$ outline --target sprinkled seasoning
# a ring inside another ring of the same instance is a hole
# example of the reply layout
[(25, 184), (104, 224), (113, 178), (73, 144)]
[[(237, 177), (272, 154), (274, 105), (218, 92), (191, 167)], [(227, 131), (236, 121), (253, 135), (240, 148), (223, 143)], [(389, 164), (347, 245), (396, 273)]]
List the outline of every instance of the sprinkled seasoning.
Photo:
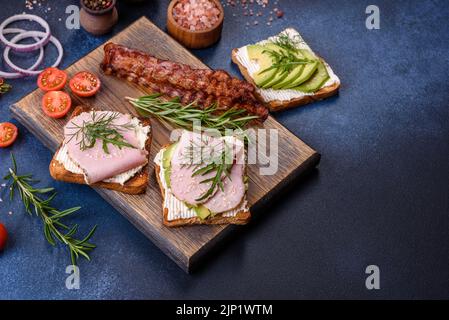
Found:
[(25, 0), (25, 8), (29, 10), (34, 10), (36, 6), (37, 7), (40, 7), (47, 1), (45, 0)]
[[(274, 1), (266, 0), (222, 0), (223, 7), (227, 7), (231, 10), (241, 9), (241, 16), (247, 17), (250, 21), (245, 23), (246, 28), (250, 26), (255, 27), (259, 25), (265, 25), (270, 26), (275, 23), (274, 18), (281, 19), (285, 13), (279, 7), (279, 0)], [(266, 21), (260, 21), (260, 17), (266, 17)], [(234, 12), (232, 16), (237, 16)]]

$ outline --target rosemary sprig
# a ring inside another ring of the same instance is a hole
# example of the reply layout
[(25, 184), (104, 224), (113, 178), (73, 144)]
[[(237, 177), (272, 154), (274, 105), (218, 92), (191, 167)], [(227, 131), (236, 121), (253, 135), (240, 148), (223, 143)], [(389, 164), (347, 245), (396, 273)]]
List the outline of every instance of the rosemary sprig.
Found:
[(131, 123), (122, 124), (118, 125), (113, 122), (121, 115), (118, 113), (102, 113), (99, 115), (93, 110), (91, 121), (85, 122), (84, 120), (81, 125), (71, 122), (73, 126), (67, 129), (76, 129), (76, 131), (70, 135), (69, 141), (75, 138), (82, 151), (92, 148), (95, 146), (97, 139), (102, 141), (102, 147), (105, 153), (109, 154), (108, 144), (114, 145), (120, 148), (120, 149), (124, 147), (135, 148), (125, 140), (121, 132), (125, 130), (135, 128)]
[[(136, 98), (125, 97), (132, 104), (141, 115), (146, 116), (151, 115), (159, 120), (188, 130), (192, 130), (195, 122), (199, 122), (204, 128), (215, 129), (225, 134), (227, 129), (241, 130), (252, 121), (260, 117), (245, 115), (246, 111), (242, 109), (229, 109), (220, 114), (217, 114), (217, 105), (213, 105), (203, 109), (198, 106), (195, 102), (183, 106), (178, 98), (167, 101), (160, 98), (162, 94), (155, 94)], [(229, 146), (224, 141), (224, 146), (217, 156), (209, 159), (202, 159), (201, 166), (197, 166), (192, 175), (205, 175), (211, 172), (215, 172), (214, 177), (202, 180), (201, 183), (211, 183), (210, 188), (196, 200), (199, 201), (206, 199), (215, 192), (217, 188), (223, 189), (223, 175), (228, 176), (234, 162), (230, 158)], [(187, 153), (190, 157), (190, 163), (193, 163), (196, 152)], [(249, 139), (247, 135), (243, 134), (245, 141)]]
[(159, 120), (191, 131), (195, 122), (200, 122), (203, 127), (219, 130), (222, 134), (227, 129), (242, 129), (253, 120), (260, 117), (254, 116), (245, 115), (246, 111), (242, 109), (231, 108), (220, 114), (217, 114), (217, 105), (215, 104), (203, 109), (194, 102), (186, 105), (182, 105), (179, 98), (166, 101), (160, 98), (162, 94), (154, 94), (137, 98), (125, 97), (131, 103), (141, 115), (146, 116), (151, 115)]
[(294, 52), (286, 50), (281, 50), (277, 51), (266, 49), (262, 53), (266, 53), (271, 56), (273, 63), (271, 66), (259, 72), (261, 74), (269, 71), (274, 69), (278, 70), (279, 74), (283, 74), (291, 71), (295, 67), (299, 65), (303, 65), (314, 61), (306, 58), (299, 58)]
[[(56, 195), (53, 188), (36, 188), (31, 185), (36, 182), (30, 174), (26, 175), (19, 175), (17, 172), (17, 165), (13, 155), (11, 152), (12, 166), (9, 170), (9, 174), (4, 177), (5, 180), (9, 180), (11, 184), (9, 188), (10, 192), (10, 199), (13, 200), (15, 191), (17, 190), (28, 214), (32, 215), (34, 210), (36, 216), (41, 218), (44, 225), (44, 233), (45, 237), (50, 244), (55, 246), (57, 241), (69, 247), (72, 264), (76, 265), (78, 258), (82, 256), (90, 261), (89, 253), (97, 246), (89, 242), (96, 229), (95, 225), (87, 235), (87, 236), (80, 240), (75, 238), (75, 235), (78, 230), (78, 225), (76, 224), (70, 227), (62, 223), (61, 219), (70, 215), (79, 210), (81, 207), (75, 207), (61, 211), (53, 207), (51, 204)], [(47, 196), (45, 200), (42, 196), (43, 195)], [(60, 230), (66, 230), (65, 233)]]
[[(210, 188), (195, 201), (201, 201), (206, 199), (214, 193), (217, 188), (224, 189), (223, 183), (223, 179), (229, 178), (230, 173), (233, 165), (233, 156), (231, 150), (226, 141), (212, 145), (208, 142), (212, 141), (207, 137), (198, 143), (191, 141), (190, 145), (185, 148), (188, 149), (184, 152), (186, 159), (186, 163), (194, 166), (192, 177), (200, 175), (200, 176), (204, 176), (210, 173), (214, 173), (213, 177), (202, 180), (200, 183), (210, 183)], [(202, 158), (198, 159), (198, 154)], [(201, 160), (198, 162), (195, 160)]]

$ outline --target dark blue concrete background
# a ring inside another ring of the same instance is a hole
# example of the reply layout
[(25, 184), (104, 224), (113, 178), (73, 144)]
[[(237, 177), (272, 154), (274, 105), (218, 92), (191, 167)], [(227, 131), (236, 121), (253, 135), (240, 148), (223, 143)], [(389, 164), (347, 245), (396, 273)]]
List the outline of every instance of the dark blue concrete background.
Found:
[[(299, 181), (274, 204), (259, 213), (259, 217), (198, 272), (188, 276), (129, 223), (88, 187), (59, 183), (50, 178), (47, 167), (52, 154), (20, 124), (20, 137), (11, 150), (16, 154), (21, 171), (34, 173), (45, 185), (54, 185), (60, 193), (54, 204), (63, 207), (82, 205), (84, 209), (73, 219), (81, 224), (83, 232), (96, 223), (99, 227), (93, 240), (98, 246), (91, 262), (81, 261), (81, 289), (70, 291), (65, 288), (65, 268), (69, 263), (67, 251), (61, 247), (53, 248), (44, 241), (40, 220), (27, 217), (18, 198), (12, 203), (6, 200), (5, 189), (1, 190), (0, 219), (8, 228), (11, 238), (6, 251), (0, 255), (0, 299), (61, 299), (198, 298), (449, 298), (449, 80), (449, 6), (447, 1), (375, 1), (381, 11), (381, 30), (370, 31), (365, 28), (365, 8), (374, 1), (281, 1), (281, 7), (287, 14), (268, 28), (261, 17), (259, 27), (244, 28), (244, 24), (251, 20), (242, 16), (242, 10), (227, 7), (222, 39), (215, 47), (194, 52), (208, 65), (240, 75), (228, 57), (232, 48), (262, 39), (289, 26), (296, 27), (313, 48), (329, 62), (343, 82), (339, 96), (301, 108), (277, 114), (276, 118), (323, 155), (319, 170), (303, 181)], [(68, 31), (64, 26), (66, 5), (77, 1), (48, 1), (51, 10), (47, 14), (41, 9), (32, 11), (46, 18), (65, 49), (63, 68), (76, 61), (109, 37), (94, 38), (82, 30)], [(119, 5), (120, 21), (113, 32), (117, 33), (143, 14), (164, 29), (167, 1), (149, 1), (144, 6)], [(35, 79), (11, 81), (15, 89), (0, 99), (0, 121), (13, 121), (8, 107), (35, 87)], [(379, 265), (381, 272), (381, 289), (375, 292), (365, 289), (365, 267), (371, 264)], [(24, 1), (1, 0), (0, 21), (13, 14), (25, 11)], [(0, 172), (5, 173), (9, 165), (9, 150), (0, 150)]]

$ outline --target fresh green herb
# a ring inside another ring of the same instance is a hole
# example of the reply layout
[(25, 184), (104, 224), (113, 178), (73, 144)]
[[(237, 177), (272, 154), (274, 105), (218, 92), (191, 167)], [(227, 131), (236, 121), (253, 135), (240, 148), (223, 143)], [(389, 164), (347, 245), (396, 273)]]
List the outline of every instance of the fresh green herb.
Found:
[[(195, 166), (192, 175), (192, 177), (200, 175), (204, 176), (210, 173), (215, 173), (213, 177), (200, 181), (200, 183), (209, 183), (211, 184), (208, 190), (195, 201), (201, 201), (206, 199), (214, 193), (217, 188), (220, 188), (223, 192), (223, 177), (228, 179), (233, 165), (233, 157), (231, 148), (225, 140), (221, 143), (211, 144), (212, 139), (206, 136), (199, 142), (191, 141), (189, 146), (186, 147), (186, 151), (184, 152), (186, 159), (186, 163)], [(197, 158), (201, 156), (201, 160)]]
[(315, 60), (304, 58), (298, 58), (298, 41), (290, 37), (286, 34), (280, 34), (276, 39), (271, 42), (283, 49), (279, 51), (280, 52), (269, 49), (263, 51), (271, 56), (273, 63), (271, 66), (261, 71), (260, 70), (260, 74), (267, 72), (271, 70), (276, 69), (278, 73), (283, 74), (290, 71), (297, 66), (309, 63), (315, 62)]
[[(32, 215), (34, 213), (41, 218), (44, 225), (44, 236), (51, 245), (55, 246), (57, 241), (69, 247), (72, 264), (76, 265), (78, 259), (81, 255), (88, 260), (90, 260), (88, 253), (93, 250), (96, 246), (88, 242), (91, 238), (96, 230), (96, 226), (90, 231), (86, 237), (80, 240), (76, 239), (75, 235), (78, 230), (78, 225), (74, 225), (70, 227), (62, 223), (61, 219), (70, 215), (79, 210), (80, 206), (61, 211), (51, 206), (51, 203), (56, 195), (53, 188), (36, 188), (31, 185), (37, 182), (30, 174), (26, 175), (19, 175), (17, 172), (17, 165), (13, 155), (11, 152), (12, 166), (9, 170), (9, 174), (3, 178), (12, 182), (9, 188), (10, 192), (10, 199), (13, 200), (15, 191), (17, 190), (28, 214)], [(60, 230), (66, 230), (65, 233)], [(45, 200), (42, 196), (46, 196)]]
[(216, 129), (223, 133), (228, 129), (242, 129), (252, 121), (260, 117), (245, 115), (246, 111), (242, 109), (231, 108), (220, 114), (216, 114), (218, 109), (216, 103), (203, 109), (194, 102), (186, 105), (181, 104), (179, 98), (166, 101), (160, 98), (162, 94), (154, 94), (140, 97), (138, 99), (127, 97), (126, 98), (136, 109), (141, 115), (146, 116), (151, 115), (159, 120), (185, 129), (192, 130), (195, 122), (199, 122), (203, 126), (207, 128)]
[(95, 147), (97, 138), (102, 141), (102, 147), (105, 153), (109, 154), (108, 144), (114, 145), (120, 148), (120, 149), (124, 147), (135, 148), (125, 140), (121, 132), (125, 130), (135, 128), (131, 123), (122, 124), (118, 125), (113, 122), (120, 116), (120, 113), (102, 113), (99, 115), (93, 110), (91, 121), (87, 122), (83, 121), (82, 126), (72, 122), (73, 126), (67, 129), (78, 129), (70, 135), (69, 141), (75, 138), (82, 151)]
[[(213, 105), (203, 109), (195, 103), (191, 103), (183, 106), (178, 98), (167, 101), (162, 100), (160, 93), (136, 98), (125, 97), (137, 110), (141, 115), (146, 116), (151, 115), (162, 121), (188, 130), (192, 130), (195, 122), (198, 122), (205, 127), (211, 129), (215, 129), (222, 133), (226, 133), (226, 129), (241, 130), (252, 121), (259, 117), (245, 115), (246, 111), (242, 109), (230, 109), (218, 115), (217, 112), (217, 105)], [(206, 199), (215, 192), (217, 188), (223, 189), (223, 176), (228, 176), (234, 162), (229, 158), (233, 153), (229, 151), (230, 147), (224, 141), (222, 149), (218, 152), (208, 152), (214, 156), (202, 160), (201, 165), (196, 167), (192, 176), (198, 175), (202, 176), (215, 171), (214, 177), (201, 181), (201, 183), (211, 183), (210, 188), (196, 200), (199, 201)], [(195, 146), (191, 147), (187, 155), (190, 160), (186, 163), (193, 163), (198, 155), (204, 155), (203, 150), (199, 151), (198, 148), (202, 149), (206, 147), (203, 145), (196, 146), (197, 150), (194, 152)], [(250, 139), (247, 135), (242, 134), (246, 141)]]
[(13, 87), (7, 83), (4, 82), (3, 78), (0, 78), (0, 96), (9, 91)]
[(298, 52), (298, 41), (295, 39), (293, 39), (288, 35), (284, 33), (281, 33), (273, 42), (273, 43), (282, 48), (288, 51)]
[(266, 53), (272, 57), (273, 64), (269, 67), (260, 71), (260, 74), (267, 72), (274, 69), (278, 70), (277, 73), (282, 74), (289, 72), (294, 68), (299, 65), (304, 65), (308, 63), (314, 62), (315, 61), (305, 58), (299, 58), (298, 55), (293, 52), (286, 50), (282, 50), (276, 51), (267, 49), (262, 52)]

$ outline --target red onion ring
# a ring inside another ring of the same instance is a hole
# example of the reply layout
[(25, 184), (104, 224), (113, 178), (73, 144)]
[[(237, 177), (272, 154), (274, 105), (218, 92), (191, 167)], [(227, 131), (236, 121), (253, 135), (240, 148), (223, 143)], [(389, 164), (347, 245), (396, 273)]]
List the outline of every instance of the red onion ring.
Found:
[[(0, 70), (0, 76), (1, 78), (10, 79), (16, 79), (25, 76), (21, 73), (5, 72)], [(34, 64), (26, 70), (34, 70), (40, 65), (43, 60), (44, 56), (44, 51), (43, 47), (39, 48), (40, 51), (39, 56)], [(25, 32), (25, 30), (16, 28), (7, 28), (9, 29), (5, 29), (1, 32), (4, 34), (17, 33), (21, 33)], [(39, 41), (40, 37), (34, 37), (35, 41)]]
[[(30, 76), (35, 75), (39, 75), (43, 70), (34, 71), (32, 70), (27, 70), (19, 67), (12, 63), (9, 57), (10, 47), (7, 47), (5, 50), (3, 55), (5, 63), (12, 69), (25, 75)], [(23, 39), (31, 37), (44, 37), (47, 35), (43, 32), (35, 31), (26, 31), (19, 34), (12, 38), (10, 42), (13, 44)], [(63, 53), (63, 49), (61, 43), (55, 37), (51, 36), (50, 40), (56, 47), (58, 51), (58, 56), (55, 63), (51, 67), (57, 67), (60, 63), (62, 59)]]
[[(41, 48), (47, 44), (50, 40), (51, 36), (50, 32), (50, 28), (48, 24), (45, 20), (38, 16), (29, 14), (19, 14), (10, 17), (3, 21), (0, 25), (0, 41), (4, 43), (7, 47), (11, 47), (15, 51), (22, 52), (33, 51), (37, 49)], [(17, 21), (21, 20), (30, 20), (34, 21), (38, 23), (45, 29), (45, 33), (42, 33), (41, 39), (35, 43), (29, 44), (16, 44), (12, 41), (7, 40), (4, 36), (4, 31), (5, 27), (11, 23)]]

